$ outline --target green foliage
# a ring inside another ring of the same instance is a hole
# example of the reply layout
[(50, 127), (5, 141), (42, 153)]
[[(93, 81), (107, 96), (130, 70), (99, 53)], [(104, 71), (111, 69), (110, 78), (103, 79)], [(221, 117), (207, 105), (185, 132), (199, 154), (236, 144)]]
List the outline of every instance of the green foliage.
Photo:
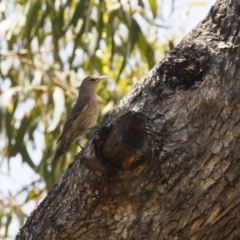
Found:
[[(0, 23), (4, 30), (2, 39), (1, 36), (0, 64), (0, 137), (5, 143), (0, 151), (4, 161), (8, 161), (8, 166), (16, 155), (25, 163), (39, 176), (39, 181), (43, 184), (37, 185), (35, 181), (29, 186), (23, 189), (27, 194), (24, 204), (32, 200), (38, 201), (58, 180), (66, 166), (74, 159), (74, 155), (81, 149), (76, 145), (72, 146), (68, 153), (60, 159), (59, 163), (53, 174), (51, 164), (56, 148), (56, 142), (66, 118), (77, 96), (77, 87), (84, 75), (108, 75), (109, 79), (102, 82), (98, 88), (99, 102), (101, 109), (100, 120), (108, 112), (112, 110), (119, 100), (130, 91), (131, 87), (137, 80), (141, 80), (148, 70), (154, 66), (156, 53), (164, 54), (174, 47), (172, 39), (162, 47), (154, 36), (148, 37), (152, 29), (156, 31), (159, 27), (156, 23), (161, 18), (160, 9), (161, 2), (156, 0), (139, 0), (134, 4), (128, 1), (84, 0), (55, 1), (33, 0), (21, 0), (6, 3), (6, 11), (0, 12)], [(21, 206), (11, 199), (17, 198), (18, 194), (13, 197), (10, 193), (8, 198), (0, 201), (0, 228), (5, 225), (4, 238), (8, 233), (8, 228), (14, 214), (22, 225), (25, 215)], [(86, 137), (81, 140), (81, 145), (86, 144)], [(33, 154), (31, 149), (36, 149), (38, 154)], [(9, 11), (16, 16), (8, 17)], [(38, 136), (44, 135), (43, 142)], [(10, 20), (11, 24), (6, 23)]]

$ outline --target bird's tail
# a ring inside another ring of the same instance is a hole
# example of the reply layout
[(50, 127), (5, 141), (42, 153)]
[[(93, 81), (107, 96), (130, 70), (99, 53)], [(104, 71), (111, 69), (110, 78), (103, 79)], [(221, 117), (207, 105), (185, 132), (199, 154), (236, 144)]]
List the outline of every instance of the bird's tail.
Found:
[(59, 159), (63, 153), (62, 154), (62, 149), (60, 145), (57, 150), (52, 163), (52, 166), (54, 169)]
[(71, 137), (71, 134), (69, 138), (69, 136), (65, 137), (67, 138), (61, 139), (61, 141), (60, 145), (59, 145), (53, 160), (52, 165), (53, 169), (55, 167), (59, 159), (68, 149), (74, 141), (75, 139)]

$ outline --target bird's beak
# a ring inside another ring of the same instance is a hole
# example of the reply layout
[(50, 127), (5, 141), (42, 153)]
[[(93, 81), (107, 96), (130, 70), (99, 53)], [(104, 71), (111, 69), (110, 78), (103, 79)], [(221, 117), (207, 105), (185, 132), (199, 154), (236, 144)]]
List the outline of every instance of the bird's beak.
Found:
[(101, 80), (107, 78), (109, 76), (104, 75), (103, 76), (99, 76), (98, 78), (100, 82)]

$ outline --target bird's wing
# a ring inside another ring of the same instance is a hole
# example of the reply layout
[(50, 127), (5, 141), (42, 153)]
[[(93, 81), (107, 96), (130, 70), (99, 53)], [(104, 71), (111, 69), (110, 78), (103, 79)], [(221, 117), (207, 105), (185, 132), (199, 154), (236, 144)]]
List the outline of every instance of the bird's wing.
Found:
[(74, 122), (75, 118), (76, 120), (80, 114), (81, 113), (85, 111), (88, 107), (88, 106), (92, 104), (92, 102), (91, 97), (87, 96), (89, 97), (84, 97), (80, 103), (78, 102), (75, 104), (72, 110), (65, 123), (61, 134), (57, 141), (57, 144), (60, 141), (65, 132), (67, 132), (71, 127)]

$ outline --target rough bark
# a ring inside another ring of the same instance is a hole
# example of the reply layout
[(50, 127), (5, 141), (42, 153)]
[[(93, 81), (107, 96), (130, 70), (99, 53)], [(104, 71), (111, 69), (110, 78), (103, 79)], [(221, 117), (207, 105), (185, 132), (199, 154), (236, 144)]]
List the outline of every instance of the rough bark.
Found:
[(240, 0), (219, 0), (207, 16), (182, 42), (151, 70), (147, 77), (136, 85), (130, 95), (124, 98), (110, 115), (106, 117), (89, 143), (77, 157), (60, 181), (31, 215), (19, 233), (16, 239), (69, 239), (139, 239), (212, 239), (239, 239), (240, 233), (240, 149), (239, 145), (240, 141), (240, 72), (238, 67), (240, 63), (240, 41), (239, 34)]

